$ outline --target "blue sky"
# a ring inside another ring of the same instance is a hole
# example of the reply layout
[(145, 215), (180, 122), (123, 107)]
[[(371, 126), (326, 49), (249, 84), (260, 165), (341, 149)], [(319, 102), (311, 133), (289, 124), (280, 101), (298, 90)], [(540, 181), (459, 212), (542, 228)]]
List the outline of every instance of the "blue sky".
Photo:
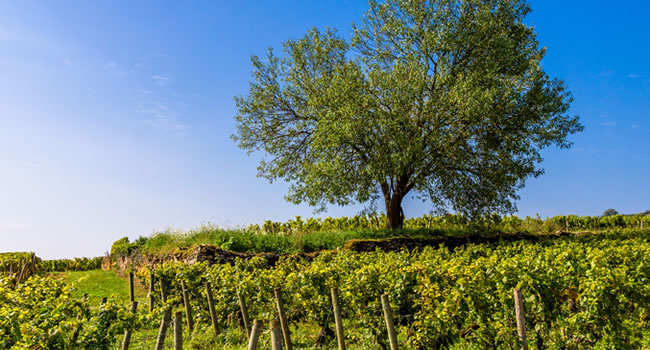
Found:
[[(367, 6), (365, 1), (206, 1), (200, 2), (118, 1), (0, 2), (0, 251), (33, 251), (45, 258), (102, 255), (114, 240), (124, 236), (135, 237), (171, 227), (186, 229), (208, 222), (231, 226), (312, 215), (312, 208), (285, 203), (286, 183), (271, 184), (255, 176), (260, 155), (248, 156), (229, 139), (234, 130), (234, 96), (246, 94), (251, 71), (250, 55), (263, 55), (269, 46), (279, 49), (283, 41), (303, 35), (309, 28), (331, 26), (347, 36), (352, 22), (360, 19)], [(544, 152), (546, 175), (528, 181), (518, 204), (520, 215), (550, 216), (560, 214), (598, 215), (611, 206), (622, 212), (638, 212), (650, 209), (650, 68), (650, 32), (646, 26), (650, 5), (642, 1), (608, 2), (531, 1), (533, 12), (527, 20), (536, 27), (541, 45), (549, 48), (544, 63), (547, 73), (565, 80), (575, 99), (570, 112), (580, 116), (586, 131), (571, 138), (575, 143), (571, 150), (548, 149)], [(418, 216), (431, 210), (428, 204), (409, 200), (405, 205), (406, 216)], [(331, 208), (326, 216), (355, 215), (361, 207)]]

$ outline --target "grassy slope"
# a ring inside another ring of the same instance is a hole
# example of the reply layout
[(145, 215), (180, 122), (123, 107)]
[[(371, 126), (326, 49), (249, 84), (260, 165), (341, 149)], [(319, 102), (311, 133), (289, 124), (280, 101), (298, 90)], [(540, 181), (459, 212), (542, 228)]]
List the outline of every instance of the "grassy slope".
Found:
[[(127, 280), (117, 275), (114, 271), (92, 270), (88, 271), (84, 271), (64, 272), (57, 276), (65, 282), (74, 286), (76, 289), (73, 293), (74, 297), (81, 298), (84, 294), (88, 294), (90, 305), (99, 305), (100, 301), (102, 297), (112, 297), (119, 302), (128, 303), (129, 297), (129, 289)], [(146, 305), (148, 291), (140, 288), (136, 283), (135, 293), (136, 299), (141, 305)]]
[[(359, 215), (351, 217), (316, 219), (310, 218), (304, 220), (299, 217), (287, 222), (265, 222), (263, 226), (251, 225), (245, 228), (231, 229), (220, 227), (209, 223), (188, 231), (168, 229), (164, 232), (159, 232), (147, 237), (140, 237), (133, 242), (124, 237), (114, 242), (111, 248), (111, 254), (126, 256), (136, 252), (158, 255), (164, 255), (185, 248), (201, 244), (215, 245), (227, 250), (252, 253), (267, 252), (286, 253), (309, 252), (341, 248), (346, 240), (357, 239), (381, 239), (391, 237), (411, 237), (452, 236), (493, 233), (512, 233), (523, 232), (533, 234), (561, 231), (579, 232), (583, 231), (600, 232), (615, 229), (638, 229), (641, 224), (639, 215), (617, 215), (608, 217), (567, 215), (551, 217), (542, 220), (541, 218), (491, 215), (478, 218), (472, 221), (459, 214), (451, 214), (442, 216), (425, 215), (421, 217), (406, 219), (403, 230), (387, 230), (380, 227), (385, 217)], [(650, 215), (643, 220), (650, 227)]]
[[(110, 253), (125, 256), (137, 251), (155, 255), (163, 255), (171, 253), (180, 248), (187, 248), (201, 244), (215, 245), (227, 250), (252, 253), (269, 252), (288, 254), (301, 252), (308, 253), (323, 250), (330, 250), (342, 247), (346, 241), (354, 239), (381, 239), (395, 237), (415, 237), (419, 238), (472, 235), (479, 234), (524, 232), (532, 234), (551, 233), (559, 230), (574, 232), (588, 231), (593, 232), (602, 232), (616, 230), (638, 229), (639, 223), (638, 219), (631, 220), (628, 216), (595, 217), (559, 216), (545, 219), (508, 217), (480, 220), (476, 222), (466, 222), (462, 216), (452, 215), (448, 217), (434, 217), (412, 218), (405, 223), (405, 228), (400, 230), (390, 230), (373, 228), (364, 217), (354, 217), (350, 223), (344, 219), (342, 225), (334, 224), (319, 224), (303, 226), (293, 221), (278, 223), (267, 231), (258, 227), (249, 227), (242, 229), (228, 229), (208, 224), (189, 231), (173, 230), (156, 233), (148, 237), (141, 237), (131, 243), (126, 237), (114, 242)], [(357, 218), (361, 222), (357, 225), (354, 223)], [(646, 224), (650, 227), (650, 220), (645, 220)]]
[(165, 254), (173, 252), (178, 248), (186, 248), (201, 244), (207, 244), (219, 246), (223, 249), (241, 252), (269, 252), (286, 253), (311, 252), (341, 248), (346, 241), (353, 239), (379, 239), (393, 237), (420, 237), (443, 236), (454, 236), (472, 233), (468, 230), (430, 230), (422, 229), (386, 230), (363, 230), (336, 232), (325, 232), (299, 233), (287, 235), (270, 235), (237, 230), (206, 229), (185, 234), (179, 233), (158, 233), (147, 239), (140, 249), (145, 252), (151, 254)]

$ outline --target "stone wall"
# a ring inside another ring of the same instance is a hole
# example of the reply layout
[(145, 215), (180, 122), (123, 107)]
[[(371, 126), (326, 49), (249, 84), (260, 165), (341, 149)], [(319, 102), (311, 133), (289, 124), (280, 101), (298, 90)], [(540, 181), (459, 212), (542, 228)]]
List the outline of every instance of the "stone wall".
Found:
[[(443, 245), (451, 249), (468, 244), (475, 244), (496, 243), (502, 241), (516, 241), (520, 240), (535, 241), (557, 238), (574, 234), (559, 231), (554, 234), (542, 235), (534, 235), (522, 233), (501, 233), (489, 235), (453, 236), (442, 236), (423, 238), (409, 238), (403, 237), (371, 240), (350, 240), (345, 243), (343, 249), (359, 252), (370, 252), (380, 249), (384, 251), (419, 250), (427, 246), (437, 247)], [(106, 270), (115, 268), (119, 271), (123, 272), (129, 269), (139, 270), (145, 267), (154, 267), (168, 261), (183, 262), (189, 264), (201, 262), (206, 262), (210, 265), (227, 263), (233, 265), (237, 258), (244, 259), (249, 259), (255, 256), (263, 256), (270, 267), (275, 265), (282, 255), (277, 253), (245, 253), (223, 250), (216, 246), (210, 245), (200, 245), (190, 248), (183, 248), (172, 254), (156, 256), (152, 255), (135, 255), (127, 257), (115, 256), (106, 256), (102, 264), (102, 269)], [(301, 253), (292, 255), (301, 257), (308, 261), (312, 261), (320, 252), (313, 253)], [(588, 233), (579, 231), (578, 235)]]
[[(139, 270), (145, 267), (154, 267), (169, 261), (183, 262), (188, 264), (192, 264), (200, 262), (206, 262), (210, 265), (227, 263), (233, 265), (237, 258), (244, 259), (249, 259), (256, 256), (263, 256), (268, 263), (269, 267), (274, 266), (283, 254), (273, 253), (245, 253), (223, 250), (216, 246), (210, 245), (199, 245), (188, 249), (182, 249), (175, 253), (161, 256), (145, 255), (136, 254), (128, 257), (118, 256), (106, 256), (102, 263), (102, 269), (106, 270), (115, 269), (121, 272), (131, 269)], [(312, 261), (318, 253), (305, 254), (296, 254), (308, 261)]]

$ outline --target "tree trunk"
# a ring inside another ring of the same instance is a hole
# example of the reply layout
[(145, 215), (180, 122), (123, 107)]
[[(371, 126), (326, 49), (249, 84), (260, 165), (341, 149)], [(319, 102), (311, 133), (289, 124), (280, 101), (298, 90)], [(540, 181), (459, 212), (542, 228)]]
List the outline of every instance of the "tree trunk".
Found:
[(400, 229), (403, 227), (404, 217), (402, 208), (401, 204), (403, 197), (397, 194), (393, 194), (390, 198), (386, 198), (385, 202), (386, 206), (386, 228), (391, 230), (396, 229)]

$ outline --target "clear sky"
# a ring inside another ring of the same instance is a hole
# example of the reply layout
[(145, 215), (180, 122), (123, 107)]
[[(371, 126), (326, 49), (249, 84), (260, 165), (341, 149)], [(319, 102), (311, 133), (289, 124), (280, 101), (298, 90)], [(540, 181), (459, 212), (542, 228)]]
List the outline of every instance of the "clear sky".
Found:
[[(235, 111), (233, 97), (247, 93), (251, 70), (250, 55), (263, 55), (269, 46), (279, 49), (283, 41), (303, 35), (309, 28), (331, 26), (348, 36), (351, 23), (360, 19), (367, 6), (365, 1), (103, 1), (1, 1), (0, 9), (0, 251), (33, 251), (45, 258), (102, 255), (117, 238), (144, 235), (170, 227), (188, 229), (206, 222), (233, 226), (312, 215), (312, 209), (284, 202), (287, 185), (256, 178), (256, 168), (260, 155), (248, 156), (231, 141)], [(551, 149), (544, 151), (546, 175), (528, 181), (518, 204), (520, 216), (569, 214), (596, 215), (611, 207), (627, 214), (650, 209), (650, 31), (646, 25), (650, 4), (645, 1), (533, 1), (528, 22), (536, 27), (541, 45), (549, 48), (544, 63), (547, 72), (566, 81), (575, 98), (570, 112), (580, 116), (586, 130), (570, 139), (576, 143), (570, 151)], [(418, 216), (431, 210), (429, 204), (409, 200), (405, 205), (406, 216)], [(325, 215), (337, 216), (357, 214), (359, 206), (345, 208), (333, 207)]]

